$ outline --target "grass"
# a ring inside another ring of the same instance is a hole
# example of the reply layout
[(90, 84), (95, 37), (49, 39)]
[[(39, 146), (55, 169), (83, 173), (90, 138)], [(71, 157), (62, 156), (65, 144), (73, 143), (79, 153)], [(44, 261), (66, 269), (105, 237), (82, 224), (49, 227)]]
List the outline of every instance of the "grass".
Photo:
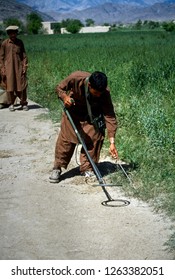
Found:
[[(105, 72), (108, 76), (109, 84), (115, 109), (118, 119), (118, 130), (116, 138), (116, 143), (119, 153), (119, 157), (131, 163), (134, 168), (128, 171), (133, 180), (138, 187), (134, 190), (128, 185), (124, 185), (125, 192), (152, 203), (157, 211), (165, 211), (173, 220), (175, 216), (175, 121), (175, 101), (174, 97), (175, 87), (175, 73), (174, 69), (175, 61), (175, 54), (174, 50), (175, 42), (175, 34), (169, 34), (162, 31), (146, 32), (139, 31), (135, 32), (115, 32), (100, 34), (49, 35), (28, 36), (22, 37), (25, 44), (27, 53), (29, 58), (29, 69), (28, 73), (29, 85), (28, 91), (30, 99), (49, 109), (51, 117), (54, 122), (59, 122), (62, 111), (57, 99), (55, 92), (56, 85), (64, 78), (72, 72), (76, 70), (82, 70), (91, 72), (97, 70)], [(105, 141), (103, 152), (106, 152), (108, 143)], [(175, 238), (172, 237), (171, 244), (173, 243), (175, 248)]]

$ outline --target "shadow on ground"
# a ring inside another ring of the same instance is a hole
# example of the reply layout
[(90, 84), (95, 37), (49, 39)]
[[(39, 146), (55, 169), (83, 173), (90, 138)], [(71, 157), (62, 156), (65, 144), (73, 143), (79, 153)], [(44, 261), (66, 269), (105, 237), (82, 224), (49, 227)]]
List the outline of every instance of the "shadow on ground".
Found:
[[(103, 161), (105, 162), (100, 162), (97, 166), (102, 176), (103, 177), (112, 174), (116, 172), (120, 169), (118, 165), (118, 164), (107, 161)], [(61, 180), (63, 180), (77, 176), (81, 175), (80, 174), (79, 167), (75, 167), (63, 173), (61, 177)], [(132, 171), (131, 170), (135, 169), (135, 167), (129, 164), (125, 165), (126, 164), (122, 165), (126, 172), (128, 170)]]

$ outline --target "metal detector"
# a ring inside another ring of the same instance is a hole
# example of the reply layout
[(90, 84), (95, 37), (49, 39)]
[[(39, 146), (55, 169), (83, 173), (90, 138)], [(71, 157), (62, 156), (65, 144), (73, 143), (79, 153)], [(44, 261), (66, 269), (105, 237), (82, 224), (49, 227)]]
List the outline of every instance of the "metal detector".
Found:
[(121, 164), (116, 162), (116, 163), (120, 168), (128, 180), (131, 185), (133, 185), (133, 183), (131, 179), (128, 175), (125, 170)]
[[(62, 107), (70, 122), (75, 132), (78, 139), (78, 140), (82, 146), (91, 165), (98, 180), (99, 184), (104, 192), (107, 198), (107, 200), (101, 203), (104, 206), (113, 207), (117, 207), (126, 206), (130, 204), (130, 202), (126, 200), (120, 199), (112, 199), (112, 198), (106, 189), (105, 186), (109, 186), (105, 181), (102, 176), (99, 170), (94, 162), (91, 157), (88, 151), (85, 143), (77, 129), (67, 108), (64, 105), (63, 101), (60, 99)], [(112, 186), (118, 186), (114, 184), (113, 185), (109, 185)]]

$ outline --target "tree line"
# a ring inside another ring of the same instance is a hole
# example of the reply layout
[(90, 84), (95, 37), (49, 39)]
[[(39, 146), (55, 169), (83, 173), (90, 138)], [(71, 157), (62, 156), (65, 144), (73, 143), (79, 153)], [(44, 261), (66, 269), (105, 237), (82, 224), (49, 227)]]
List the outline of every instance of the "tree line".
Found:
[[(5, 31), (6, 27), (11, 25), (15, 25), (19, 26), (19, 30), (21, 34), (46, 34), (47, 32), (48, 31), (44, 30), (42, 22), (44, 21), (42, 19), (37, 13), (33, 12), (27, 15), (25, 23), (20, 20), (16, 18), (9, 18), (5, 19), (1, 25), (0, 23), (0, 35), (2, 35), (6, 33)], [(51, 28), (53, 29), (54, 33), (54, 34), (61, 33), (61, 28), (66, 28), (67, 31), (71, 33), (78, 33), (80, 30), (84, 25), (80, 20), (76, 19), (65, 19), (67, 20), (63, 20), (60, 22), (55, 22), (51, 23)], [(93, 26), (95, 22), (91, 19), (86, 19), (86, 26)]]
[[(47, 32), (43, 27), (42, 23), (42, 19), (37, 13), (33, 12), (27, 15), (25, 23), (24, 23), (20, 20), (16, 18), (9, 18), (3, 21), (3, 22), (0, 26), (0, 35), (6, 34), (5, 33), (5, 28), (10, 25), (15, 25), (19, 26), (20, 33), (23, 34), (47, 34)], [(168, 22), (163, 22), (147, 21), (149, 20), (141, 21), (140, 19), (135, 23), (126, 25), (121, 23), (115, 24), (111, 24), (105, 23), (102, 25), (111, 25), (111, 31), (121, 29), (135, 29), (139, 30), (144, 29), (159, 29), (161, 28), (168, 32), (172, 32), (175, 31), (175, 23), (173, 20)], [(94, 20), (93, 20), (89, 18), (85, 20), (85, 24), (83, 24), (80, 20), (76, 19), (71, 19), (67, 18), (69, 19), (63, 20), (60, 22), (55, 22), (51, 23), (51, 28), (54, 32), (54, 34), (58, 34), (61, 33), (61, 28), (65, 28), (68, 32), (74, 34), (74, 33), (78, 33), (82, 27), (87, 26), (94, 26), (95, 24)]]
[(0, 33), (1, 35), (5, 33), (5, 30), (7, 26), (14, 25), (18, 26), (19, 28), (20, 33), (25, 34), (37, 34), (40, 32), (38, 31), (42, 29), (42, 19), (38, 14), (33, 12), (27, 15), (25, 23), (20, 20), (16, 18), (9, 18), (5, 19), (1, 25), (0, 26)]

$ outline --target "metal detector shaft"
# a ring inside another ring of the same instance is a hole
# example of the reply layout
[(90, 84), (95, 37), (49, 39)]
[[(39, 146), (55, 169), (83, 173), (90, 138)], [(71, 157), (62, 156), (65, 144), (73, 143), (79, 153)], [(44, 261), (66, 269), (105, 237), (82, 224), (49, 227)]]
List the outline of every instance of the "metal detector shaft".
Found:
[(127, 178), (129, 181), (131, 185), (132, 183), (132, 182), (130, 178), (126, 172), (125, 170), (120, 163), (118, 163), (119, 167), (120, 167), (124, 174)]
[(83, 148), (90, 163), (94, 171), (99, 182), (99, 184), (102, 188), (104, 192), (108, 199), (109, 200), (111, 201), (112, 199), (111, 197), (105, 188), (105, 182), (99, 170), (94, 162), (91, 157), (88, 151), (85, 143), (77, 129), (75, 125), (69, 112), (65, 106), (64, 105), (63, 101), (60, 99), (63, 109), (67, 116), (73, 128), (80, 143), (81, 143)]

